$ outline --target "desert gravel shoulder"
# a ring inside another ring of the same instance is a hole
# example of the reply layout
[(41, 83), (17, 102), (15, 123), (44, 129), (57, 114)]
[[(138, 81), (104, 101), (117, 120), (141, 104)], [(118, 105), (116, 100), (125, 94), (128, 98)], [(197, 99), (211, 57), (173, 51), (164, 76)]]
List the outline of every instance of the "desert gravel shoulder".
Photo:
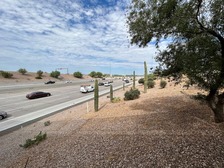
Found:
[[(165, 89), (160, 89), (157, 82), (156, 88), (148, 89), (148, 93), (143, 93), (143, 86), (137, 86), (141, 93), (140, 98), (132, 101), (124, 101), (123, 98), (125, 91), (121, 90), (115, 92), (113, 97), (119, 97), (123, 100), (117, 103), (111, 103), (106, 95), (100, 98), (100, 108), (99, 112), (94, 112), (93, 107), (93, 101), (79, 105), (29, 125), (13, 132), (0, 137), (0, 167), (25, 168), (48, 167), (78, 167), (126, 167), (132, 168), (141, 167), (181, 167), (185, 168), (190, 167), (211, 167), (220, 168), (224, 167), (224, 124), (218, 124), (214, 123), (212, 111), (203, 103), (192, 99), (191, 96), (196, 94), (201, 91), (193, 87), (186, 90), (169, 83)], [(26, 139), (32, 138), (40, 132), (47, 133), (47, 139), (36, 146), (26, 149), (21, 148), (18, 144), (24, 144)], [(43, 126), (46, 121), (52, 122), (49, 126)]]

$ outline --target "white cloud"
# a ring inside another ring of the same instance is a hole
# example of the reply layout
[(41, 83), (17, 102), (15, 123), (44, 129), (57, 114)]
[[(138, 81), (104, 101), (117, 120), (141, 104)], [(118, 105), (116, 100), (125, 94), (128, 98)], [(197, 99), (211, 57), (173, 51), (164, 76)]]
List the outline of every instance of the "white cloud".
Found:
[[(67, 1), (55, 1), (51, 0), (45, 1), (24, 1), (14, 0), (14, 1), (0, 0), (0, 24), (2, 25), (0, 29), (0, 48), (1, 46), (0, 61), (4, 58), (5, 67), (16, 68), (15, 64), (19, 62), (19, 66), (29, 68), (35, 71), (31, 64), (37, 63), (41, 65), (50, 65), (43, 71), (50, 71), (58, 66), (69, 66), (73, 71), (80, 70), (76, 68), (81, 68), (85, 73), (97, 66), (98, 70), (104, 72), (105, 67), (111, 66), (116, 67), (116, 72), (122, 72), (122, 70), (130, 68), (131, 71), (143, 67), (140, 63), (145, 61), (152, 63), (151, 59), (155, 54), (156, 50), (154, 46), (150, 46), (144, 49), (129, 45), (126, 23), (125, 12), (122, 8), (126, 2), (120, 0), (117, 7), (108, 6), (108, 8), (97, 6), (93, 8), (85, 8), (81, 1), (77, 2)], [(97, 3), (97, 0), (92, 0), (92, 3)], [(16, 62), (11, 61), (14, 57)], [(112, 3), (116, 2), (111, 0)]]

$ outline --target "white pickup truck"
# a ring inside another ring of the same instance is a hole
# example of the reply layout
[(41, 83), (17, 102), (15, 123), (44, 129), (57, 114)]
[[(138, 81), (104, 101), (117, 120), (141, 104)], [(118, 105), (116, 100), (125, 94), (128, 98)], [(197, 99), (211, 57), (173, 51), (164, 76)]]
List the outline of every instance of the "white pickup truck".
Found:
[(80, 88), (80, 92), (85, 93), (91, 92), (94, 91), (94, 87), (90, 85), (81, 85)]

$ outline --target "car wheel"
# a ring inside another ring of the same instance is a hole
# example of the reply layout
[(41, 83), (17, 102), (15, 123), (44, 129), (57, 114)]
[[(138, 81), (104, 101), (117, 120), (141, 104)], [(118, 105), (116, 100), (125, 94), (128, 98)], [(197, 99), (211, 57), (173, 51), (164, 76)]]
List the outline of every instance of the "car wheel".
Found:
[(4, 119), (3, 118), (3, 116), (0, 116), (0, 120)]
[(52, 95), (50, 94), (46, 95), (48, 96)]

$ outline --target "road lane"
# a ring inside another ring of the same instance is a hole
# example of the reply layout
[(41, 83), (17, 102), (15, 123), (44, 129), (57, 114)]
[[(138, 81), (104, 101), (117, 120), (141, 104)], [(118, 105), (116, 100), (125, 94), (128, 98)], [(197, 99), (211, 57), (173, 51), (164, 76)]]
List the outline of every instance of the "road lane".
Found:
[[(32, 91), (37, 91), (36, 88), (33, 90), (29, 90), (30, 84), (26, 89), (23, 85), (22, 92), (17, 86), (16, 88), (12, 88), (13, 92), (8, 93), (6, 92), (1, 92), (0, 95), (1, 99), (0, 100), (0, 106), (1, 110), (6, 111), (9, 115), (9, 116), (6, 120), (11, 118), (9, 117), (18, 117), (23, 115), (30, 114), (36, 111), (69, 101), (74, 100), (87, 95), (92, 95), (93, 93), (94, 92), (85, 94), (79, 92), (80, 84), (78, 83), (72, 83), (72, 85), (63, 83), (62, 84), (54, 85), (50, 85), (53, 87), (47, 87), (46, 89), (45, 85), (41, 87), (39, 85), (37, 88), (42, 91), (49, 92), (53, 95), (49, 97), (48, 97), (30, 100), (25, 97), (26, 94), (32, 92)], [(113, 86), (115, 87), (119, 85), (123, 85), (121, 80), (116, 80), (118, 81), (114, 81)], [(99, 91), (105, 90), (109, 90), (109, 87), (99, 86)], [(2, 122), (5, 120), (1, 120), (0, 122)], [(93, 86), (94, 82), (92, 82)]]

